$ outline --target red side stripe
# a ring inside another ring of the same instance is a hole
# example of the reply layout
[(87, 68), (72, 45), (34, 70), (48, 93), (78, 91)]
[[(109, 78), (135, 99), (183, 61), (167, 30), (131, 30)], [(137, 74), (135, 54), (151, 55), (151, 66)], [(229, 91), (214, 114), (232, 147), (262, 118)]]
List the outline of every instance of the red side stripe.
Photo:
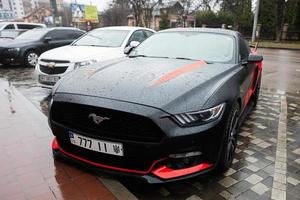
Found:
[(168, 73), (160, 78), (154, 82), (151, 86), (154, 86), (159, 85), (172, 79), (176, 77), (189, 72), (206, 64), (204, 61), (201, 60), (191, 64), (185, 65), (173, 71)]

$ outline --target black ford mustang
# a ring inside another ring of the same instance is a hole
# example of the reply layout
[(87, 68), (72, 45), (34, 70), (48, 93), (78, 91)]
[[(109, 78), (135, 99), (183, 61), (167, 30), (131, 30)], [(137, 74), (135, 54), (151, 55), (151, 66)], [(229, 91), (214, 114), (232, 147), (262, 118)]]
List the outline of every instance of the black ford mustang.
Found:
[(226, 171), (230, 166), (233, 159), (237, 138), (237, 131), (247, 113), (256, 105), (260, 87), (262, 67), (262, 56), (251, 51), (247, 43), (239, 33), (230, 30), (208, 29), (172, 29), (156, 33), (136, 48), (127, 48), (128, 57), (78, 69), (58, 82), (53, 90), (53, 98), (50, 105), (49, 122), (55, 137), (52, 143), (53, 155), (69, 159), (77, 163), (97, 170), (142, 178), (150, 183), (159, 183), (183, 179), (206, 173), (213, 170)]

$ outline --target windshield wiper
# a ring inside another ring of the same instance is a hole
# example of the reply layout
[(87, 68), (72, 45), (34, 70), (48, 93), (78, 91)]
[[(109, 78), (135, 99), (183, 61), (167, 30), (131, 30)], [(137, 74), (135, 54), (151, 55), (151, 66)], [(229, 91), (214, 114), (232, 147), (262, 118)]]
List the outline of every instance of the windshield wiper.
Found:
[(175, 59), (188, 60), (198, 60), (196, 59), (188, 58), (182, 57), (175, 57)]
[(148, 57), (145, 55), (142, 54), (138, 55), (129, 55), (129, 58), (144, 57)]
[[(199, 59), (195, 59), (182, 57), (176, 57), (175, 59), (189, 60), (197, 61), (201, 61)], [(209, 61), (203, 60), (203, 61), (207, 64), (211, 64), (214, 63)]]
[(141, 54), (139, 55), (133, 55), (128, 57), (132, 58), (139, 57), (143, 57), (156, 58), (164, 58), (169, 59), (169, 57), (157, 56), (149, 56)]

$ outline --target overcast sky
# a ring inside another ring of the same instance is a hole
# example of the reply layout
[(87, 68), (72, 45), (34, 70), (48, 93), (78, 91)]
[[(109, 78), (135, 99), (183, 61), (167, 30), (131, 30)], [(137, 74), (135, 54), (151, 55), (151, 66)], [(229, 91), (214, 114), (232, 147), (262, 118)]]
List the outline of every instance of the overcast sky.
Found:
[[(96, 5), (97, 6), (99, 11), (103, 11), (112, 0), (77, 0), (77, 1), (77, 3), (88, 4)], [(66, 0), (64, 1), (75, 3), (76, 1), (76, 0)]]

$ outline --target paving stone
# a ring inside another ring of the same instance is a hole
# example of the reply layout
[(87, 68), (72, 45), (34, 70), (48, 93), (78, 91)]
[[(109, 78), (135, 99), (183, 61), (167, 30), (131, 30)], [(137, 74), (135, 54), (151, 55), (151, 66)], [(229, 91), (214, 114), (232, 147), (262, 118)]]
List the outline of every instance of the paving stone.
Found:
[(245, 180), (250, 183), (254, 185), (263, 180), (263, 178), (255, 174), (252, 174), (252, 175), (246, 178)]
[(300, 181), (292, 177), (288, 177), (287, 180), (287, 182), (295, 186), (299, 184), (300, 182)]
[(297, 159), (294, 161), (300, 165), (300, 159)]
[(195, 195), (193, 195), (191, 196), (185, 199), (188, 200), (202, 200), (199, 196)]
[(273, 162), (275, 161), (275, 158), (270, 156), (267, 156), (264, 158)]
[(254, 172), (256, 172), (260, 170), (260, 168), (259, 168), (254, 165), (250, 165), (246, 167), (248, 169)]
[(235, 173), (237, 171), (231, 168), (225, 172), (224, 175), (225, 176), (229, 176)]
[(252, 163), (256, 162), (259, 160), (257, 158), (250, 156), (248, 158), (247, 156), (245, 160)]
[(239, 162), (239, 160), (235, 158), (234, 158), (232, 163), (234, 164), (238, 162)]
[(249, 190), (248, 190), (245, 192), (239, 195), (236, 199), (237, 200), (257, 200), (259, 197), (259, 195), (251, 190), (250, 188)]
[(286, 184), (286, 179), (287, 181), (286, 176), (286, 175), (278, 173), (277, 174), (275, 170), (274, 178), (274, 182), (275, 181)]
[(255, 192), (260, 195), (262, 195), (270, 189), (271, 188), (269, 188), (265, 185), (261, 183), (258, 183), (252, 187), (251, 190)]
[(249, 155), (252, 155), (256, 152), (251, 151), (246, 149), (247, 150), (242, 151), (245, 153)]
[(268, 140), (274, 143), (277, 143), (277, 139), (273, 138), (271, 138)]
[(286, 200), (286, 192), (278, 189), (273, 188), (272, 190), (272, 194), (271, 198), (275, 200)]
[(255, 139), (251, 140), (250, 142), (257, 145), (258, 144), (264, 141), (258, 138)]
[(260, 144), (256, 145), (262, 148), (269, 148), (267, 147), (271, 146), (271, 144), (266, 142), (261, 142), (263, 143), (258, 143)]
[(274, 180), (273, 183), (272, 187), (276, 189), (277, 189), (281, 190), (286, 191), (286, 184), (282, 183), (279, 182)]
[(229, 191), (229, 192), (235, 196), (237, 196), (242, 193), (249, 189), (253, 186), (252, 184), (248, 182), (243, 180), (244, 181), (241, 181), (226, 189)]
[(225, 177), (225, 178), (219, 181), (218, 183), (227, 188), (231, 186), (236, 183), (237, 183), (237, 180), (234, 179), (230, 177)]
[(300, 148), (295, 149), (297, 150), (291, 151), (295, 154), (300, 155)]
[(244, 132), (239, 133), (240, 136), (247, 137), (253, 133), (251, 133), (246, 131), (242, 131)]
[(225, 199), (227, 200), (232, 199), (234, 199), (234, 195), (233, 195), (227, 191), (225, 190), (220, 193), (218, 194), (221, 196)]

